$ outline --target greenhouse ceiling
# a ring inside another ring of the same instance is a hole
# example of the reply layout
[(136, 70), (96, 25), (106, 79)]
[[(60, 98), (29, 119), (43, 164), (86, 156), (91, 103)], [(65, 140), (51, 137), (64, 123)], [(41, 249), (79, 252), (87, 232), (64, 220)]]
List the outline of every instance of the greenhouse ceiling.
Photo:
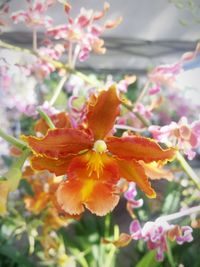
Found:
[[(115, 29), (106, 31), (104, 35), (105, 43), (108, 52), (103, 56), (94, 55), (85, 63), (79, 66), (90, 69), (114, 71), (125, 71), (129, 70), (139, 74), (145, 73), (147, 68), (159, 63), (172, 62), (178, 58), (183, 52), (194, 50), (199, 38), (199, 24), (200, 14), (199, 1), (170, 0), (156, 0), (152, 1), (146, 0), (110, 0), (110, 9), (106, 18), (113, 19), (122, 16), (124, 21)], [(19, 23), (13, 27), (8, 28), (6, 33), (3, 34), (2, 39), (12, 43), (26, 46), (30, 46), (31, 42), (31, 34), (23, 24)], [(101, 10), (105, 1), (95, 0), (76, 0), (74, 1), (69, 1), (72, 5), (72, 15), (76, 17), (81, 7), (97, 10)], [(54, 19), (54, 25), (64, 24), (66, 20), (66, 16), (61, 5), (57, 5), (49, 9), (48, 14)], [(17, 10), (26, 9), (26, 2), (23, 0), (11, 0), (11, 11)], [(188, 2), (193, 3), (193, 5), (188, 6)], [(40, 32), (40, 39), (42, 40), (43, 36)]]

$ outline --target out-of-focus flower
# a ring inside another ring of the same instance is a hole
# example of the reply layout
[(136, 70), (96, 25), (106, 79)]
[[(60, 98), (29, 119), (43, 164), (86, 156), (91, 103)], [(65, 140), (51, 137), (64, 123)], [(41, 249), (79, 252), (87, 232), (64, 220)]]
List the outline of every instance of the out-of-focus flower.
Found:
[(16, 109), (20, 112), (28, 115), (29, 111), (29, 107), (35, 105), (37, 102), (37, 98), (35, 90), (36, 82), (35, 78), (31, 76), (27, 76), (25, 72), (21, 67), (14, 65), (5, 67), (3, 64), (0, 68), (2, 75), (0, 78), (1, 90), (1, 100), (2, 105), (6, 108), (12, 109)]
[(46, 78), (48, 78), (50, 74), (56, 70), (56, 68), (53, 62), (53, 60), (59, 60), (64, 51), (64, 48), (62, 44), (53, 45), (50, 41), (46, 46), (41, 46), (41, 47), (37, 49), (38, 57), (35, 57), (33, 61), (29, 64), (26, 65), (26, 69), (40, 81), (42, 81)]
[(14, 23), (24, 22), (28, 27), (42, 27), (40, 26), (49, 27), (52, 23), (52, 18), (48, 16), (45, 15), (46, 10), (47, 12), (48, 7), (52, 5), (55, 1), (53, 0), (34, 0), (32, 1), (26, 0), (28, 4), (28, 8), (26, 11), (24, 10), (17, 11), (12, 13), (11, 17)]
[(188, 52), (183, 54), (179, 61), (173, 64), (169, 65), (162, 65), (155, 68), (148, 75), (150, 83), (149, 92), (150, 95), (155, 94), (159, 92), (162, 86), (168, 86), (166, 87), (177, 89), (178, 87), (176, 80), (177, 75), (184, 71), (186, 71), (200, 66), (200, 59), (199, 61), (200, 55), (199, 56), (200, 48), (200, 44), (198, 43), (194, 52)]
[(9, 193), (16, 190), (18, 186), (19, 182), (21, 178), (21, 171), (18, 169), (20, 168), (12, 167), (11, 167), (2, 178), (1, 176), (0, 179), (0, 216), (4, 216), (7, 212), (7, 200)]
[(76, 267), (76, 263), (74, 257), (66, 254), (66, 251), (64, 243), (63, 238), (60, 238), (58, 234), (54, 231), (50, 231), (52, 232), (43, 232), (41, 236), (40, 237), (40, 242), (44, 250), (44, 256), (41, 258), (46, 261), (47, 261), (55, 266), (64, 267)]
[(61, 178), (57, 177), (53, 174), (52, 174), (47, 171), (35, 172), (29, 167), (27, 167), (22, 176), (30, 183), (32, 189), (33, 195), (28, 195), (24, 197), (24, 201), (26, 209), (30, 212), (34, 214), (39, 214), (45, 210), (45, 215), (44, 220), (43, 231), (47, 231), (60, 228), (60, 227), (68, 224), (71, 219), (75, 218), (66, 213), (62, 210), (58, 204), (56, 199), (55, 192), (60, 184)]
[(80, 61), (85, 61), (93, 50), (95, 53), (104, 54), (106, 50), (104, 46), (104, 41), (99, 37), (106, 29), (110, 29), (116, 27), (121, 21), (120, 17), (114, 21), (105, 22), (104, 26), (101, 26), (95, 22), (99, 20), (105, 15), (110, 6), (106, 3), (102, 12), (95, 12), (92, 10), (86, 10), (85, 8), (81, 8), (80, 13), (75, 19), (72, 19), (69, 14), (71, 8), (67, 8), (66, 12), (68, 17), (68, 24), (61, 25), (54, 27), (48, 29), (47, 33), (52, 36), (56, 39), (64, 39), (69, 46), (76, 44), (75, 52)]
[(134, 182), (130, 182), (129, 185), (128, 189), (124, 194), (125, 199), (127, 200), (131, 207), (132, 208), (140, 208), (143, 204), (143, 199), (135, 199), (137, 195), (136, 184)]
[(187, 119), (186, 117), (182, 117), (178, 122), (179, 123), (173, 122), (172, 122), (168, 125), (162, 127), (153, 125), (149, 127), (149, 130), (152, 134), (155, 139), (161, 142), (170, 144), (174, 146), (178, 146), (179, 150), (180, 149), (187, 155), (188, 159), (192, 160), (195, 156), (196, 152), (192, 150), (197, 147), (199, 145), (200, 129), (200, 121), (194, 121), (193, 123), (189, 124)]
[(183, 55), (181, 59), (183, 63), (183, 65), (182, 66), (185, 71), (200, 67), (200, 43), (198, 43), (196, 47), (195, 51), (191, 52), (187, 52), (184, 54)]
[(178, 242), (176, 243), (180, 245), (181, 245), (187, 242), (192, 242), (193, 240), (192, 232), (193, 232), (192, 228), (189, 226), (185, 226), (179, 227), (181, 226), (177, 225), (175, 227), (168, 231), (168, 236), (170, 240)]
[(126, 107), (123, 112), (123, 110), (122, 109), (122, 114), (121, 116), (117, 118), (117, 124), (123, 125), (127, 125), (140, 129), (140, 128), (144, 128), (144, 125), (142, 121), (137, 117), (135, 113), (139, 113), (143, 118), (147, 120), (151, 119), (153, 115), (152, 110), (153, 110), (153, 106), (146, 106), (141, 103), (137, 103), (133, 109), (133, 111), (127, 111)]
[(129, 181), (133, 181), (150, 197), (155, 197), (155, 193), (150, 184), (143, 168), (139, 163), (139, 160), (149, 163), (154, 161), (165, 162), (173, 159), (175, 152), (174, 148), (162, 149), (154, 140), (133, 135), (122, 137), (111, 136), (111, 131), (114, 125), (116, 118), (119, 113), (119, 108), (121, 100), (117, 94), (116, 88), (113, 86), (106, 91), (102, 91), (98, 97), (92, 95), (87, 107), (86, 120), (77, 128), (73, 128), (55, 129), (49, 130), (44, 138), (38, 138), (31, 136), (24, 137), (30, 147), (34, 151), (34, 155), (31, 160), (33, 169), (42, 170), (46, 169), (58, 175), (62, 175), (67, 174), (67, 180), (61, 183), (57, 191), (57, 196), (58, 202), (65, 211), (70, 214), (79, 214), (83, 212), (85, 207), (97, 215), (104, 215), (113, 209), (117, 204), (119, 200), (117, 183), (122, 177)]
[(161, 164), (157, 162), (147, 163), (143, 163), (145, 162), (140, 161), (140, 163), (144, 168), (146, 175), (152, 180), (166, 179), (170, 181), (171, 181), (173, 177), (173, 173), (170, 170), (163, 168), (162, 164)]
[[(71, 125), (70, 119), (68, 115), (64, 112), (61, 112), (50, 116), (50, 118), (57, 129), (58, 128), (69, 128)], [(41, 118), (36, 123), (34, 128), (35, 132), (44, 135), (46, 134), (49, 128), (49, 127), (45, 121), (45, 120)]]
[(10, 188), (10, 186), (8, 182), (8, 181), (5, 180), (5, 181), (0, 180), (0, 216), (2, 216), (6, 214), (7, 210), (7, 199)]
[(145, 241), (149, 250), (156, 250), (156, 259), (159, 261), (163, 261), (164, 257), (164, 254), (167, 250), (167, 238), (172, 239), (170, 240), (175, 241), (180, 245), (186, 242), (190, 242), (193, 240), (192, 233), (192, 228), (188, 226), (184, 226), (182, 227), (174, 225), (170, 225), (168, 222), (164, 221), (156, 221), (154, 222), (150, 221), (144, 224), (142, 228), (138, 220), (133, 220), (130, 226), (130, 231), (131, 235), (134, 240), (139, 240), (141, 239)]
[(6, 2), (5, 5), (4, 3), (2, 7), (1, 5), (0, 14), (0, 33), (1, 33), (3, 26), (4, 28), (7, 24), (6, 18), (9, 11), (9, 6)]
[[(116, 87), (118, 91), (123, 93), (127, 93), (128, 88), (131, 84), (135, 83), (136, 79), (137, 79), (135, 75), (126, 75), (123, 79), (116, 83)], [(115, 83), (113, 79), (112, 75), (108, 75), (107, 78), (105, 85), (105, 86), (109, 88), (111, 85)]]
[[(90, 96), (96, 92), (96, 88), (93, 86), (89, 85), (82, 80), (82, 79), (77, 76), (73, 75), (72, 74), (66, 84), (66, 91), (72, 95), (69, 97), (67, 105), (69, 114), (70, 114), (71, 122), (74, 127), (82, 121), (84, 120), (85, 116), (85, 114), (86, 104), (90, 97)], [(94, 82), (94, 83), (98, 81), (95, 75), (89, 75), (88, 78)]]
[[(179, 63), (174, 63), (176, 64), (168, 65), (163, 65), (159, 66), (152, 70), (149, 74), (149, 81), (153, 83), (156, 88), (157, 86), (157, 91), (160, 91), (160, 86), (162, 85), (170, 87), (176, 87), (176, 75), (180, 73), (181, 71), (181, 64)], [(151, 93), (151, 90), (150, 91)]]

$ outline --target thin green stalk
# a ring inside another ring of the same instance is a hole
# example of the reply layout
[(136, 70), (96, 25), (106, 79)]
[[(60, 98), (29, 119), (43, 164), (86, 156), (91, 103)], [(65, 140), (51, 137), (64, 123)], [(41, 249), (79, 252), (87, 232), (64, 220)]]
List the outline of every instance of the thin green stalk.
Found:
[(111, 214), (110, 213), (106, 215), (105, 220), (105, 237), (109, 237), (110, 230), (111, 218)]
[(36, 52), (37, 50), (37, 30), (34, 26), (33, 31), (33, 51)]
[(126, 103), (122, 103), (122, 105), (132, 112), (133, 112), (136, 117), (142, 122), (145, 127), (149, 127), (150, 125), (149, 121), (146, 120), (139, 112), (135, 111), (133, 111), (134, 107), (133, 105), (127, 105)]
[(62, 90), (63, 87), (65, 83), (68, 78), (68, 75), (66, 75), (62, 77), (58, 84), (57, 88), (56, 88), (54, 93), (50, 101), (49, 102), (51, 106), (53, 106)]
[(45, 121), (50, 128), (51, 129), (55, 129), (55, 126), (51, 119), (41, 108), (37, 108), (37, 110), (40, 115)]
[(26, 143), (14, 137), (7, 134), (2, 130), (0, 128), (0, 137), (1, 137), (9, 143), (18, 148), (21, 150), (23, 150), (27, 148), (27, 147)]
[(200, 179), (188, 163), (180, 152), (177, 152), (176, 157), (183, 169), (191, 179), (200, 191)]
[(20, 157), (15, 160), (15, 162), (14, 162), (12, 167), (21, 169), (23, 167), (24, 163), (29, 155), (31, 154), (31, 150), (28, 148), (26, 148), (20, 156)]
[(141, 92), (139, 96), (135, 102), (135, 104), (136, 104), (142, 101), (143, 97), (144, 97), (149, 86), (149, 82), (147, 82)]
[(171, 267), (175, 267), (176, 265), (174, 261), (173, 255), (172, 252), (170, 244), (168, 240), (166, 240), (167, 248), (167, 256), (169, 263)]
[(115, 260), (117, 249), (114, 245), (111, 244), (112, 246), (108, 254), (107, 256), (106, 254), (106, 261), (104, 265), (104, 267), (109, 267), (113, 266), (113, 267), (115, 266), (114, 262), (115, 264)]

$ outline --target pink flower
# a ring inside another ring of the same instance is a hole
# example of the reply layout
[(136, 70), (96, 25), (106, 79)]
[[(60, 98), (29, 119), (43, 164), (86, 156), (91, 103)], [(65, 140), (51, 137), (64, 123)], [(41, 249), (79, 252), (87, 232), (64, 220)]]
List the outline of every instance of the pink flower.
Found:
[(67, 44), (65, 45), (73, 45), (77, 55), (76, 56), (81, 62), (86, 60), (89, 56), (92, 51), (96, 52), (94, 53), (104, 54), (106, 50), (104, 46), (104, 41), (99, 36), (107, 29), (113, 28), (119, 24), (120, 22), (118, 19), (114, 21), (105, 23), (103, 26), (97, 24), (97, 21), (101, 19), (105, 14), (109, 8), (108, 4), (105, 4), (102, 12), (96, 12), (92, 10), (86, 10), (85, 8), (81, 8), (80, 12), (75, 19), (71, 18), (70, 15), (71, 8), (68, 4), (65, 9), (68, 17), (68, 24), (65, 24), (54, 27), (49, 28), (47, 32), (48, 35), (53, 37), (58, 40), (59, 39), (63, 39)]
[(193, 149), (198, 147), (197, 146), (199, 145), (200, 131), (200, 120), (189, 124), (187, 119), (186, 117), (182, 117), (178, 122), (179, 123), (173, 122), (172, 122), (168, 125), (162, 127), (153, 125), (149, 127), (149, 130), (152, 134), (154, 138), (161, 142), (165, 143), (169, 143), (169, 142), (174, 146), (176, 146), (186, 154), (189, 160), (191, 160), (195, 157), (196, 153)]
[(152, 84), (150, 87), (149, 92), (150, 94), (154, 94), (160, 91), (161, 86), (165, 86), (173, 88), (178, 88), (178, 87), (176, 83), (176, 76), (182, 72), (199, 66), (200, 64), (199, 56), (200, 48), (200, 43), (198, 43), (196, 48), (195, 51), (184, 53), (180, 59), (178, 61), (173, 64), (169, 65), (161, 65), (153, 69), (149, 74), (149, 80)]
[(154, 95), (158, 93), (159, 91), (160, 93), (160, 86), (159, 85), (155, 85), (151, 87), (150, 87), (148, 91), (149, 95)]
[(44, 102), (41, 106), (33, 105), (29, 105), (25, 106), (23, 110), (20, 111), (22, 112), (28, 116), (30, 117), (34, 117), (38, 115), (37, 108), (40, 107), (44, 112), (50, 116), (55, 114), (58, 113), (58, 110), (57, 110), (53, 107), (50, 105), (48, 101), (44, 101)]
[(0, 14), (0, 31), (1, 33), (1, 28), (5, 26), (6, 26), (7, 22), (6, 23), (6, 18), (9, 11), (9, 6), (6, 2), (6, 4), (1, 5)]
[(134, 182), (130, 182), (129, 185), (128, 189), (124, 194), (125, 199), (126, 199), (132, 208), (140, 208), (143, 204), (143, 199), (135, 199), (137, 195), (136, 184)]
[[(133, 84), (136, 80), (137, 79), (135, 75), (130, 75), (132, 76), (126, 75), (125, 77), (116, 84), (116, 87), (118, 91), (123, 93), (127, 93), (129, 85)], [(107, 78), (105, 87), (108, 88), (114, 83), (116, 82), (113, 80), (113, 76), (112, 75), (108, 75)]]
[(45, 13), (49, 6), (50, 6), (56, 1), (50, 0), (45, 1), (43, 0), (34, 0), (33, 2), (28, 0), (27, 0), (28, 6), (28, 10), (24, 11), (25, 10), (22, 10), (12, 13), (11, 17), (14, 23), (24, 22), (29, 27), (41, 27), (39, 26), (49, 27), (52, 23), (52, 18), (48, 16), (45, 16)]
[(171, 65), (162, 65), (155, 68), (148, 74), (150, 82), (152, 82), (154, 86), (152, 87), (157, 87), (157, 91), (161, 86), (176, 87), (176, 75), (177, 75), (181, 72), (182, 68), (181, 62), (180, 64), (179, 62)]
[(192, 233), (192, 228), (188, 226), (184, 226), (182, 227), (174, 225), (170, 225), (168, 222), (164, 221), (156, 221), (154, 222), (150, 221), (144, 224), (142, 228), (138, 220), (133, 220), (130, 226), (130, 231), (131, 235), (134, 240), (138, 240), (143, 239), (147, 244), (147, 246), (149, 250), (156, 250), (156, 259), (159, 261), (163, 261), (164, 258), (164, 254), (167, 250), (167, 238), (169, 238), (174, 241), (175, 241), (180, 245), (186, 242), (190, 242), (193, 240)]

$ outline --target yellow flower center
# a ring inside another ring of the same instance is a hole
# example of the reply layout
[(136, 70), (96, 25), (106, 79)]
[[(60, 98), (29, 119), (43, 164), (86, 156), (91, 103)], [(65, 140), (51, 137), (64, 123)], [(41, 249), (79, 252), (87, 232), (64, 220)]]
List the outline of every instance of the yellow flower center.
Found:
[(106, 152), (107, 148), (107, 147), (106, 143), (102, 140), (97, 140), (94, 144), (93, 150), (94, 148), (95, 152), (100, 153)]
[(99, 178), (103, 170), (104, 163), (103, 162), (103, 154), (101, 153), (102, 154), (95, 152), (97, 151), (93, 151), (89, 154), (89, 158), (87, 166), (89, 172), (89, 176), (93, 175), (95, 173), (97, 176)]

